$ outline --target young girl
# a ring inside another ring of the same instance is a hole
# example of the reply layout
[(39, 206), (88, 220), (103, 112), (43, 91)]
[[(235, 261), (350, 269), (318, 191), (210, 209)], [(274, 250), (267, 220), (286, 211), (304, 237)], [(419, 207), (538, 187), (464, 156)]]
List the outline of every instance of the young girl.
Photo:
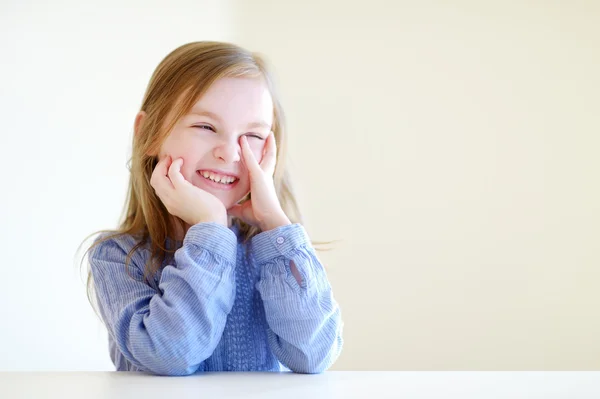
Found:
[(99, 312), (109, 332), (110, 356), (117, 370), (142, 371), (163, 375), (185, 375), (205, 371), (292, 371), (300, 373), (319, 373), (331, 366), (342, 350), (342, 319), (324, 269), (303, 226), (284, 163), (286, 142), (283, 115), (268, 68), (261, 57), (232, 44), (215, 42), (195, 42), (178, 47), (160, 63), (151, 78), (140, 110), (135, 119), (130, 181), (124, 217), (118, 230), (102, 234), (89, 250), (90, 272), (87, 286), (95, 292)]

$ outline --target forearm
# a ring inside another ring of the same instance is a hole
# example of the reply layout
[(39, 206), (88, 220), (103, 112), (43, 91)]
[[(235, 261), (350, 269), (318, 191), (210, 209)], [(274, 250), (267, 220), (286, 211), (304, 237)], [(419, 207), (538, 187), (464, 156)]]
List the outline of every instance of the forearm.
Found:
[(227, 318), (235, 299), (235, 274), (236, 242), (232, 232), (224, 228), (211, 225), (194, 227), (187, 233), (183, 246), (175, 252), (176, 265), (167, 265), (163, 268), (157, 290), (143, 282), (143, 275), (138, 265), (143, 265), (143, 259), (135, 259), (127, 270), (124, 265), (125, 251), (111, 243), (107, 243), (90, 257), (94, 280), (104, 320), (119, 349), (127, 359), (141, 369), (164, 375), (184, 375), (194, 372), (204, 360), (209, 357), (220, 340)]
[(342, 324), (340, 308), (334, 298), (323, 266), (316, 256), (304, 229), (299, 225), (282, 227), (255, 237), (254, 243), (257, 251), (257, 260), (262, 266), (261, 279), (257, 286), (263, 300), (265, 312), (270, 329), (270, 343), (274, 352), (281, 362), (293, 371), (307, 373), (321, 372), (326, 369), (337, 359), (342, 347)]

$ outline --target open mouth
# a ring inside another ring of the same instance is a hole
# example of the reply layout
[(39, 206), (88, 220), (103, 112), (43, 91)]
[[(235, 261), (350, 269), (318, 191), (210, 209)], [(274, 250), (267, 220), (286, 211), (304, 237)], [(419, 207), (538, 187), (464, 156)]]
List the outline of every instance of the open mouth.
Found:
[(240, 180), (234, 176), (219, 174), (211, 171), (199, 170), (196, 173), (209, 183), (212, 183), (212, 185), (218, 185), (222, 187), (232, 187)]

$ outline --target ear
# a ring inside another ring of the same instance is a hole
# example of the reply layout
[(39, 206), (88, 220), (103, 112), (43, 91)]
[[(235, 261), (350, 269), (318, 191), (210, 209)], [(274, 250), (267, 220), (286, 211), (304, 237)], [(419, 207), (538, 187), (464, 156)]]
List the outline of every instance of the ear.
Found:
[(142, 111), (139, 111), (135, 118), (134, 127), (134, 134), (137, 136), (139, 133), (141, 124), (146, 115), (146, 112)]

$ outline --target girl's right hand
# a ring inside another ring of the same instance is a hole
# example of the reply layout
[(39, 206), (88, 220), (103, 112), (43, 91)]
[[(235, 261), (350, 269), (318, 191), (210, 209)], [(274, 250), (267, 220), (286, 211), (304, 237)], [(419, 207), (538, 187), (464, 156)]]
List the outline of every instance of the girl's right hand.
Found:
[(181, 168), (183, 164), (183, 159), (179, 158), (173, 161), (169, 155), (158, 162), (152, 174), (150, 181), (151, 185), (169, 213), (180, 218), (185, 222), (191, 226), (201, 222), (216, 222), (227, 226), (227, 212), (225, 207), (219, 199), (210, 193), (195, 186), (185, 179), (181, 173)]

